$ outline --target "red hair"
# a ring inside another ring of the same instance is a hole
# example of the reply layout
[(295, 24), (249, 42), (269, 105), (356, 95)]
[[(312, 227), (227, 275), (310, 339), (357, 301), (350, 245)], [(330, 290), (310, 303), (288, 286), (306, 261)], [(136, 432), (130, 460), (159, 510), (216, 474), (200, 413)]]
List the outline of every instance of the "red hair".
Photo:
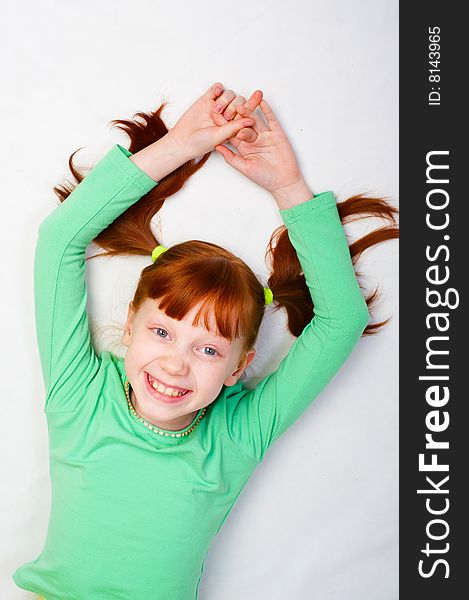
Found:
[[(249, 350), (254, 344), (264, 314), (265, 306), (263, 285), (245, 262), (227, 250), (215, 244), (197, 240), (190, 240), (171, 247), (152, 264), (142, 270), (131, 306), (136, 312), (147, 298), (159, 300), (159, 307), (170, 317), (180, 320), (196, 305), (201, 305), (192, 325), (203, 323), (208, 330), (211, 311), (214, 315), (218, 334), (231, 340), (237, 337), (245, 338), (244, 351)], [(180, 190), (188, 178), (201, 168), (209, 158), (209, 152), (198, 161), (190, 160), (159, 181), (155, 187), (129, 208), (95, 238), (94, 242), (106, 251), (88, 258), (106, 255), (150, 255), (158, 243), (150, 227), (152, 218), (161, 208), (166, 198)], [(289, 331), (297, 338), (314, 316), (314, 308), (296, 252), (289, 239), (286, 227), (282, 225), (273, 232), (265, 256), (271, 264), (271, 274), (267, 282), (274, 295), (275, 310), (283, 306), (287, 311)], [(384, 199), (357, 195), (337, 204), (342, 224), (368, 217), (380, 217), (389, 223), (360, 238), (349, 246), (353, 267), (363, 252), (375, 244), (399, 237), (399, 231), (396, 221), (398, 210)], [(160, 115), (166, 103), (162, 103), (156, 111), (147, 113), (139, 112), (131, 120), (114, 120), (110, 123), (125, 132), (130, 139), (129, 152), (135, 153), (164, 136), (168, 131)], [(68, 165), (77, 184), (63, 184), (53, 188), (62, 203), (84, 177), (72, 163), (75, 152), (70, 156)], [(387, 323), (388, 319), (382, 322), (368, 324), (363, 335), (372, 334)], [(378, 297), (378, 287), (366, 299), (368, 309), (372, 308)]]

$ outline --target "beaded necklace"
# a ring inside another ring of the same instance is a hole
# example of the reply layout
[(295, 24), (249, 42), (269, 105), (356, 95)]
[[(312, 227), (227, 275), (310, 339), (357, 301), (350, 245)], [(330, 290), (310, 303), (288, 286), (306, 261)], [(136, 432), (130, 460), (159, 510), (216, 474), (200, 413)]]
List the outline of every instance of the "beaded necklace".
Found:
[(203, 408), (202, 412), (195, 423), (186, 431), (170, 433), (157, 427), (143, 419), (139, 414), (134, 408), (130, 399), (129, 387), (130, 385), (128, 380), (126, 380), (125, 385), (125, 390), (128, 406), (133, 415), (149, 429), (163, 436), (177, 438), (186, 436), (190, 434), (206, 414), (207, 407)]

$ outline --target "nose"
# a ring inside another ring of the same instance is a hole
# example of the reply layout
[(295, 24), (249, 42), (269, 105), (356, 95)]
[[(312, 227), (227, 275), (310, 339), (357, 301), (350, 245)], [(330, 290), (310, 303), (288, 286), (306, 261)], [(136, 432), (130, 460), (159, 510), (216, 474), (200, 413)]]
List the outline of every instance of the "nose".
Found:
[(171, 376), (183, 376), (187, 374), (188, 370), (188, 363), (185, 357), (180, 353), (174, 350), (172, 350), (164, 354), (160, 359), (160, 367)]

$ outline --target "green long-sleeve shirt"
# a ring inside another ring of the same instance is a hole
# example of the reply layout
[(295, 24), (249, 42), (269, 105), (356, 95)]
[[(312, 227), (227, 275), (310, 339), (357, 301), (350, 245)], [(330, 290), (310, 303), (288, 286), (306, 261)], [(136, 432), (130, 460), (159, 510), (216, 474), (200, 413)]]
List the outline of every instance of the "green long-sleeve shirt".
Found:
[(157, 183), (128, 159), (130, 152), (116, 143), (63, 203), (40, 224), (35, 256), (35, 303), (37, 336), (45, 389), (45, 411), (49, 433), (51, 488), (51, 510), (46, 542), (38, 558), (19, 567), (12, 576), (17, 586), (43, 595), (49, 600), (195, 600), (210, 542), (220, 529), (245, 484), (270, 447), (305, 410), (343, 364), (368, 323), (368, 310), (357, 282), (333, 194), (327, 191), (297, 206), (279, 211), (300, 260), (315, 307), (315, 315), (275, 371), (250, 390), (240, 380), (232, 387), (223, 387), (217, 399), (209, 405), (205, 416), (189, 435), (180, 437), (163, 436), (145, 426), (128, 408), (124, 386), (127, 379), (122, 359), (105, 350), (97, 356), (91, 343), (86, 307), (85, 252), (89, 242)]

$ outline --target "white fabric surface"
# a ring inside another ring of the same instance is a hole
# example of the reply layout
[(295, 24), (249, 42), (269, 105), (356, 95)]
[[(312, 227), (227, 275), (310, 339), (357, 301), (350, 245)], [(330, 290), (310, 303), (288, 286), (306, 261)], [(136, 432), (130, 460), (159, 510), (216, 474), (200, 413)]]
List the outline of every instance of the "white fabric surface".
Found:
[[(10, 573), (39, 554), (46, 535), (50, 501), (46, 423), (42, 408), (43, 388), (35, 336), (33, 296), (33, 260), (38, 224), (57, 204), (51, 188), (68, 175), (67, 158), (77, 147), (86, 147), (78, 154), (80, 165), (94, 164), (115, 141), (126, 144), (126, 137), (108, 127), (110, 119), (131, 117), (137, 111), (155, 109), (164, 98), (169, 104), (163, 115), (171, 127), (187, 106), (216, 81), (246, 96), (261, 88), (292, 141), (306, 179), (314, 192), (332, 189), (340, 200), (363, 190), (398, 202), (398, 0), (313, 0), (218, 3), (208, 0), (163, 3), (146, 0), (67, 3), (49, 0), (38, 3), (20, 0), (5, 7), (4, 33), (1, 40), (7, 94), (1, 97), (4, 139), (1, 146), (3, 173), (2, 298), (4, 344), (1, 363), (3, 384), (0, 447), (1, 474), (0, 598), (18, 600), (33, 597), (15, 586)], [(200, 600), (279, 600), (287, 595), (302, 600), (395, 600), (398, 596), (398, 244), (391, 241), (365, 253), (359, 266), (371, 288), (379, 282), (384, 294), (376, 318), (394, 317), (382, 334), (361, 340), (344, 367), (303, 416), (273, 447), (252, 477), (210, 549), (199, 591)], [(159, 213), (163, 244), (168, 245), (190, 238), (207, 239), (226, 246), (246, 260), (263, 281), (268, 276), (263, 257), (270, 234), (281, 221), (271, 196), (214, 156)], [(121, 328), (140, 271), (151, 258), (94, 259), (88, 263), (89, 313), (93, 328), (114, 323)], [(271, 314), (269, 310), (260, 332), (257, 355), (248, 376), (252, 384), (276, 367), (294, 339), (285, 330), (284, 313)], [(92, 335), (99, 349), (119, 340), (118, 329), (113, 339)], [(346, 229), (352, 239), (370, 227), (359, 225)]]

